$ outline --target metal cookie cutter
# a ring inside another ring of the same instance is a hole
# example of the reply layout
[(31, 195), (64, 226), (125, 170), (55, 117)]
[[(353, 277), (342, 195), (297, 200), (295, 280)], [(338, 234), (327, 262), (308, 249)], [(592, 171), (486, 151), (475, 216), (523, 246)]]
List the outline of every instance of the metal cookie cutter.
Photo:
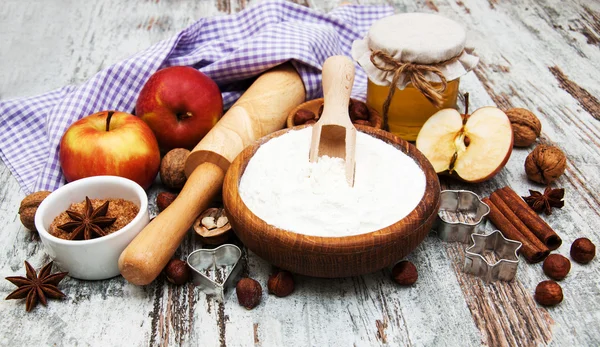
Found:
[(466, 190), (445, 190), (440, 193), (440, 206), (436, 223), (434, 228), (437, 232), (440, 239), (447, 242), (454, 242), (469, 243), (471, 234), (476, 233), (486, 216), (489, 214), (489, 206), (482, 202), (477, 194)]
[[(490, 234), (485, 235), (479, 234), (472, 234), (473, 245), (467, 248), (465, 252), (465, 262), (463, 272), (473, 274), (483, 278), (486, 283), (492, 280), (498, 280), (509, 281), (513, 279), (516, 274), (519, 260), (517, 252), (522, 245), (521, 242), (506, 239), (500, 231), (496, 230)], [(495, 263), (488, 261), (484, 256), (485, 251), (493, 251), (498, 259)]]
[(242, 251), (236, 246), (232, 244), (225, 244), (213, 249), (200, 249), (193, 252), (188, 256), (187, 261), (188, 266), (193, 270), (193, 283), (208, 294), (214, 294), (219, 301), (224, 301), (227, 289), (235, 285), (235, 282), (241, 271), (240, 259), (242, 255)]

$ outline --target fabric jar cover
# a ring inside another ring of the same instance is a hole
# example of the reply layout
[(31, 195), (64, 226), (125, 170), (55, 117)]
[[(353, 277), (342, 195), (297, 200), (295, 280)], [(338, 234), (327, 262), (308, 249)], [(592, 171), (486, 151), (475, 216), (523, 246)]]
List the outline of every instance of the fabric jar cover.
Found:
[[(375, 66), (371, 60), (371, 56), (374, 51), (382, 51), (386, 53), (399, 63), (412, 63), (426, 65), (433, 65), (439, 69), (447, 81), (454, 80), (465, 74), (474, 68), (478, 62), (478, 57), (472, 54), (474, 48), (466, 47), (466, 32), (460, 24), (450, 19), (435, 14), (419, 13), (405, 13), (382, 18), (373, 24), (365, 38), (354, 41), (352, 47), (352, 56), (363, 68), (372, 82), (378, 85), (385, 86), (391, 85), (394, 75), (394, 71), (384, 71)], [(402, 73), (399, 78), (396, 85), (400, 90), (404, 89), (410, 81), (409, 75)], [(434, 73), (428, 71), (424, 73), (427, 80), (433, 83), (441, 82), (440, 78)]]

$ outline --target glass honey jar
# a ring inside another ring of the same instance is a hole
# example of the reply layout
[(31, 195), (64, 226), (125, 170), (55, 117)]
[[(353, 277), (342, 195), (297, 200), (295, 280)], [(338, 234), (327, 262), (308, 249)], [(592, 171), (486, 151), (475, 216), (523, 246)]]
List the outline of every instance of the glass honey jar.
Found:
[(473, 49), (466, 46), (466, 32), (460, 24), (450, 19), (435, 14), (417, 13), (406, 13), (386, 17), (374, 23), (364, 39), (354, 41), (352, 48), (352, 56), (366, 72), (368, 77), (367, 94), (367, 104), (383, 115), (385, 129), (406, 140), (414, 141), (426, 120), (440, 109), (447, 108), (455, 108), (458, 94), (460, 77), (474, 68), (478, 61), (477, 57), (472, 54)]

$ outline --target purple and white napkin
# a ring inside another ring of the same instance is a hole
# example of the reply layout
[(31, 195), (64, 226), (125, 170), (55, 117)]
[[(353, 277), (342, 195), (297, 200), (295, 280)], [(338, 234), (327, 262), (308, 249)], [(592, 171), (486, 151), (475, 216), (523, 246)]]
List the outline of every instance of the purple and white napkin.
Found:
[[(115, 110), (133, 112), (138, 94), (146, 81), (155, 71), (165, 67), (179, 65), (193, 66), (209, 76), (218, 84), (223, 94), (225, 108), (231, 106), (243, 92), (250, 79), (269, 69), (291, 59), (303, 79), (308, 99), (321, 97), (321, 65), (330, 55), (343, 54), (349, 56), (352, 42), (363, 37), (372, 23), (378, 19), (393, 14), (393, 9), (386, 6), (368, 6), (348, 5), (339, 7), (326, 14), (288, 2), (278, 1), (266, 1), (251, 7), (237, 14), (201, 19), (178, 34), (99, 72), (81, 85), (71, 85), (37, 96), (4, 101), (0, 101), (0, 156), (26, 193), (41, 190), (54, 190), (64, 183), (59, 164), (58, 149), (61, 136), (73, 122), (87, 115), (104, 110)], [(353, 96), (364, 100), (367, 80), (362, 69), (357, 68)]]

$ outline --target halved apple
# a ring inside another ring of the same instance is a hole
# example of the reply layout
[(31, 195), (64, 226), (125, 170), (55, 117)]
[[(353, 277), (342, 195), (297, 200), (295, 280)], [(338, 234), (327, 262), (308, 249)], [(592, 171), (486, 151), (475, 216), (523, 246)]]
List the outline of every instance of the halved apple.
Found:
[(439, 111), (426, 121), (419, 133), (416, 142), (416, 146), (429, 160), (438, 174), (446, 173), (455, 175), (467, 182), (481, 182), (489, 179), (501, 170), (508, 160), (512, 151), (513, 143), (513, 136), (511, 124), (505, 113), (496, 107), (485, 107), (478, 109), (469, 116), (468, 114), (462, 115), (455, 109), (444, 109)]

